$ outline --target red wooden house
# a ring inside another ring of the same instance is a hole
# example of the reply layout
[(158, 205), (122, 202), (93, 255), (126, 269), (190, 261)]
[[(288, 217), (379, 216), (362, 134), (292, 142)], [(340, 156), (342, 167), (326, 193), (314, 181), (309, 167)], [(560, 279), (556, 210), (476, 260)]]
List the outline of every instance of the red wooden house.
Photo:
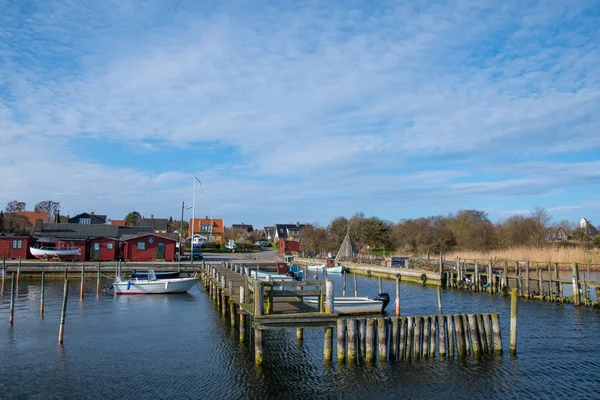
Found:
[(286, 240), (280, 240), (279, 245), (280, 243), (280, 254), (294, 254), (298, 252), (300, 252), (301, 247), (301, 243), (296, 241)]
[(67, 249), (80, 249), (80, 255), (72, 258), (75, 261), (84, 261), (88, 259), (87, 255), (86, 240), (84, 239), (56, 239), (54, 245), (55, 248), (60, 250)]
[(0, 233), (0, 258), (18, 259), (19, 258), (23, 259), (32, 258), (29, 251), (29, 247), (33, 245), (36, 241), (34, 238), (26, 236), (19, 236), (12, 234)]
[(114, 238), (102, 237), (98, 237), (96, 238), (92, 238), (87, 241), (89, 242), (88, 249), (88, 259), (94, 261), (111, 261), (116, 260), (118, 255), (121, 253), (120, 248), (120, 241)]
[(175, 245), (178, 240), (155, 233), (138, 234), (131, 237), (123, 236), (124, 246), (124, 259), (132, 261), (151, 261), (156, 260), (175, 261)]

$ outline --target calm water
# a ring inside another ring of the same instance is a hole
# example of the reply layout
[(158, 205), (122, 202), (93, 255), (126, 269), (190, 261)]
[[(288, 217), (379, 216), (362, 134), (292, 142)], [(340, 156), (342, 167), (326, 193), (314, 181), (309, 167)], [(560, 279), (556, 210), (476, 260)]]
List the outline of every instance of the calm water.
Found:
[[(268, 398), (280, 399), (339, 398), (600, 398), (600, 356), (598, 352), (600, 325), (600, 311), (566, 305), (521, 301), (519, 306), (518, 357), (511, 357), (440, 361), (434, 360), (367, 365), (323, 364), (323, 329), (305, 329), (303, 345), (295, 341), (295, 330), (267, 331), (265, 337), (265, 366), (255, 367), (250, 342), (240, 344), (228, 321), (222, 319), (207, 295), (196, 287), (184, 295), (127, 296), (87, 295), (83, 302), (79, 300), (79, 282), (71, 282), (64, 345), (57, 344), (62, 292), (62, 282), (46, 282), (45, 317), (39, 318), (39, 282), (21, 281), (16, 306), (14, 327), (8, 325), (10, 287), (5, 287), (0, 302), (0, 374), (0, 398), (12, 399), (163, 398), (191, 399)], [(448, 290), (443, 292), (444, 313), (480, 312), (500, 312), (504, 348), (508, 350), (510, 299), (501, 297)], [(401, 287), (402, 315), (433, 315), (437, 313), (437, 289), (404, 283)], [(359, 295), (376, 295), (377, 280), (358, 277)], [(395, 285), (390, 281), (384, 281), (384, 290), (395, 296)], [(341, 294), (341, 278), (330, 275), (336, 282), (336, 293)], [(95, 293), (95, 281), (89, 281), (88, 293)], [(348, 293), (353, 294), (352, 280), (348, 279)]]

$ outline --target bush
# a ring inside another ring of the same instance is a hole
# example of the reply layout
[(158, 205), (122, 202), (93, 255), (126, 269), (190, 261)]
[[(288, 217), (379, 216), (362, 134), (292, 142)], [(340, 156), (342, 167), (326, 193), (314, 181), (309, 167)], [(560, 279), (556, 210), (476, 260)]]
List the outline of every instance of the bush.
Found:
[(598, 235), (594, 237), (593, 238), (592, 240), (593, 242), (596, 246), (600, 247), (600, 235)]

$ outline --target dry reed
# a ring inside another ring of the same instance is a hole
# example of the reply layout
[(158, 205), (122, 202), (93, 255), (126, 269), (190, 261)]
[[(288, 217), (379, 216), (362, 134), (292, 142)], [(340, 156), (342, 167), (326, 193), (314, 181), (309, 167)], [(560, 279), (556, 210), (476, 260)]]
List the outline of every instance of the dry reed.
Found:
[(600, 264), (600, 252), (598, 249), (590, 250), (586, 250), (582, 248), (554, 247), (543, 248), (523, 247), (516, 248), (493, 250), (488, 252), (474, 251), (457, 251), (444, 255), (445, 260), (451, 260), (457, 257), (464, 259), (488, 260), (491, 258), (495, 260), (520, 261), (567, 263), (577, 262), (584, 265), (589, 264)]

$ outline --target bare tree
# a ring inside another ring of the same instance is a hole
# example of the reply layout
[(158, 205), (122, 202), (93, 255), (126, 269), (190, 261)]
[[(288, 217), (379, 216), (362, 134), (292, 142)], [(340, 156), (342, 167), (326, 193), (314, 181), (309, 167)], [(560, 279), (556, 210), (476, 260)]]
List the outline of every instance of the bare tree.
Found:
[(15, 214), (19, 212), (25, 211), (26, 207), (26, 203), (15, 200), (9, 202), (6, 207), (5, 210), (7, 214)]

